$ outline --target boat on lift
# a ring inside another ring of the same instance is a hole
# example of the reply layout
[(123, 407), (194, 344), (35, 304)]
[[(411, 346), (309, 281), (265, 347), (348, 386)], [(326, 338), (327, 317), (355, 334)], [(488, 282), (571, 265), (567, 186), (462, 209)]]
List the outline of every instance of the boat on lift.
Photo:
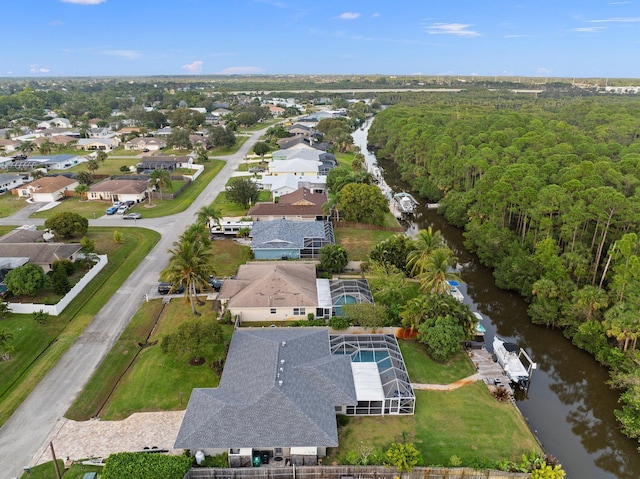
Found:
[(458, 282), (453, 280), (448, 280), (447, 282), (449, 286), (449, 294), (458, 300), (458, 301), (463, 302), (464, 300), (464, 296), (462, 292), (460, 291)]
[(415, 213), (418, 203), (412, 195), (403, 191), (398, 193), (394, 194), (393, 198), (395, 202), (400, 213), (405, 216), (413, 215)]
[(518, 347), (515, 343), (510, 342), (495, 334), (493, 341), (493, 348), (495, 357), (506, 375), (512, 383), (523, 388), (526, 388), (530, 380), (532, 372), (537, 366), (523, 349)]
[(481, 314), (477, 312), (473, 312), (474, 316), (479, 320), (476, 324), (475, 333), (476, 337), (480, 337), (483, 338), (486, 332), (486, 328), (484, 326), (481, 322), (483, 318)]

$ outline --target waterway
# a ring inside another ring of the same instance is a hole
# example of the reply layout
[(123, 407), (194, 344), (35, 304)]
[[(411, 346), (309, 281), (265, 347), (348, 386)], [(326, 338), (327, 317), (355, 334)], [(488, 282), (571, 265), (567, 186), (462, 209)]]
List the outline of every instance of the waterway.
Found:
[[(486, 328), (485, 343), (488, 350), (492, 350), (492, 339), (495, 334), (508, 338), (525, 349), (539, 367), (534, 371), (528, 394), (517, 397), (516, 404), (547, 452), (561, 461), (568, 478), (606, 479), (610, 478), (633, 479), (640, 477), (640, 454), (636, 449), (637, 443), (621, 434), (613, 412), (618, 406), (618, 395), (607, 386), (608, 374), (591, 356), (575, 347), (558, 331), (531, 324), (526, 312), (527, 304), (515, 293), (497, 289), (491, 271), (480, 264), (478, 258), (464, 248), (462, 230), (450, 225), (434, 210), (427, 209), (423, 200), (417, 212), (412, 230), (424, 229), (430, 226), (441, 232), (458, 259), (460, 276), (464, 282), (460, 288), (465, 296), (465, 302), (484, 317), (483, 324)], [(402, 182), (392, 163), (378, 162), (383, 169), (385, 181), (394, 192), (409, 191), (408, 185)], [(369, 166), (377, 163), (375, 155), (367, 151), (367, 126), (353, 133), (354, 143), (360, 147)]]

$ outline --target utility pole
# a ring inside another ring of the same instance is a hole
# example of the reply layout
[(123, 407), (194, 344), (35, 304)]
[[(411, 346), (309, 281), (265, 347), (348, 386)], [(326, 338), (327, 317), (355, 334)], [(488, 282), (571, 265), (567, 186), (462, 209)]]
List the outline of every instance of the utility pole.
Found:
[(49, 445), (50, 445), (51, 453), (52, 453), (53, 461), (56, 473), (57, 479), (62, 479), (57, 461), (53, 444), (52, 440)]

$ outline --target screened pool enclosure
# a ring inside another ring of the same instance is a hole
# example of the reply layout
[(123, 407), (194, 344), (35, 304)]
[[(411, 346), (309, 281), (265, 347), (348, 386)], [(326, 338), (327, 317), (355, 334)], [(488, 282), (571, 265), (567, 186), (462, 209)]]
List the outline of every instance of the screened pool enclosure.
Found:
[(376, 334), (370, 334), (352, 335), (330, 335), (331, 354), (344, 354), (350, 356), (356, 390), (357, 400), (357, 406), (345, 406), (338, 408), (337, 412), (348, 415), (367, 415), (414, 414), (415, 397), (398, 343), (394, 335)]

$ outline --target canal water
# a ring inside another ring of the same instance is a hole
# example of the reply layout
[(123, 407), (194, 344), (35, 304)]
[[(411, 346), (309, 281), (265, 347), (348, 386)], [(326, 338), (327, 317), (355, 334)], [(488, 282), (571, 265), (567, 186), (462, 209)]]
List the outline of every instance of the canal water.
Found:
[[(423, 200), (419, 207), (411, 230), (424, 229), (430, 226), (441, 232), (458, 259), (461, 277), (464, 282), (460, 287), (466, 302), (483, 316), (483, 324), (486, 328), (485, 343), (488, 350), (492, 350), (492, 339), (495, 334), (508, 338), (526, 350), (539, 367), (534, 371), (528, 394), (517, 398), (517, 405), (547, 452), (560, 459), (569, 479), (603, 479), (607, 478), (636, 479), (640, 477), (640, 454), (636, 449), (637, 443), (621, 434), (613, 412), (617, 406), (618, 395), (607, 386), (608, 374), (591, 356), (575, 347), (558, 331), (531, 324), (526, 312), (528, 306), (517, 293), (500, 290), (496, 287), (491, 271), (480, 264), (477, 257), (466, 250), (463, 244), (462, 230), (450, 225), (433, 210), (427, 209)], [(402, 182), (392, 163), (377, 162), (384, 172), (384, 180), (394, 192), (408, 191), (408, 185)], [(354, 143), (360, 147), (368, 165), (376, 164), (376, 157), (367, 150), (368, 124), (354, 133)]]

